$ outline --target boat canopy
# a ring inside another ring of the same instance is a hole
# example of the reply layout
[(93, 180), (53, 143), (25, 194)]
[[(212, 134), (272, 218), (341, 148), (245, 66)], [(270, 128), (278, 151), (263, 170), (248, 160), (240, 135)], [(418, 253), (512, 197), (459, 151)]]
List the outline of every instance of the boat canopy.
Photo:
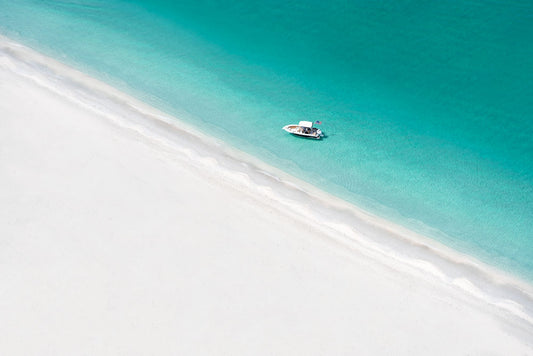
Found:
[(311, 128), (313, 127), (313, 123), (309, 121), (300, 121), (299, 124), (299, 126)]

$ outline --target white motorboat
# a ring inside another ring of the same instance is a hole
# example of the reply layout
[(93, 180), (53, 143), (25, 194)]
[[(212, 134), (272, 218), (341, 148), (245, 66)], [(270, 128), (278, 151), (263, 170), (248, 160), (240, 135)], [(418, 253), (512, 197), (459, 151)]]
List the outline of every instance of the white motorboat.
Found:
[(284, 126), (282, 129), (294, 135), (319, 139), (323, 136), (322, 132), (320, 129), (313, 127), (313, 123), (309, 121), (300, 121), (298, 125), (293, 124)]

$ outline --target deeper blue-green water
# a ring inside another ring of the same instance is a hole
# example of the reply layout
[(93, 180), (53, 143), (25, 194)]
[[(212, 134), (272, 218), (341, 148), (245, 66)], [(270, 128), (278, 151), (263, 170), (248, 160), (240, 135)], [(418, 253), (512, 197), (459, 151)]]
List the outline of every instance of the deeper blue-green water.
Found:
[[(168, 1), (68, 0), (58, 1), (0, 0), (0, 33), (95, 76), (223, 140), (348, 201), (492, 264), (533, 281), (533, 2), (517, 0), (409, 1), (314, 1), (268, 0), (217, 1), (199, 0)], [(303, 120), (319, 120), (326, 137), (320, 142), (288, 136), (280, 127)]]

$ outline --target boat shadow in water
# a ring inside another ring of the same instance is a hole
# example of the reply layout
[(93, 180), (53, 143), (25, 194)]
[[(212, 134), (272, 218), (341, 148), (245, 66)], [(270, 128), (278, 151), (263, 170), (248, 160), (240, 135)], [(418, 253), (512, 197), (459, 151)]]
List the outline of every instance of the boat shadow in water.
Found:
[(307, 141), (315, 141), (319, 142), (328, 138), (329, 137), (327, 134), (323, 133), (322, 134), (320, 137), (320, 138), (313, 137), (309, 137), (297, 135), (295, 134), (289, 136), (293, 139), (297, 139)]

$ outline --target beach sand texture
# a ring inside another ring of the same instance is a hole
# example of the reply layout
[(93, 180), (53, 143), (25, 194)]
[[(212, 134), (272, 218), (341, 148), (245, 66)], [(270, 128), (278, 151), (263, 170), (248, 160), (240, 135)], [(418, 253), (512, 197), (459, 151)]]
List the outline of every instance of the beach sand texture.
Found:
[(96, 107), (49, 89), (62, 83), (23, 74), (5, 48), (0, 53), (0, 321), (0, 353), (6, 355), (39, 354), (149, 354), (356, 355), (531, 355), (533, 335), (528, 315), (519, 319), (508, 312), (465, 293), (464, 289), (415, 273), (400, 264), (386, 263), (342, 242), (342, 238), (319, 229), (272, 201), (257, 199), (245, 185), (212, 172), (217, 160), (197, 150), (191, 137), (178, 151), (155, 131), (148, 135), (101, 114)]

